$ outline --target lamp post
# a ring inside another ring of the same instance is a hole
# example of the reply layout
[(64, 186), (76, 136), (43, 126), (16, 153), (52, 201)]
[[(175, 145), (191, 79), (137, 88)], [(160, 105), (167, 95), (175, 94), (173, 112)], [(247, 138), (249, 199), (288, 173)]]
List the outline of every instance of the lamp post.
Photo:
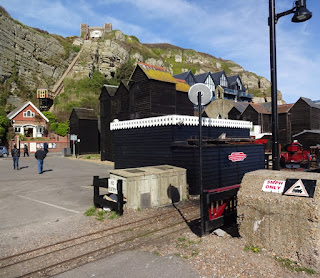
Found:
[(269, 0), (269, 19), (268, 21), (270, 33), (270, 61), (271, 83), (271, 94), (272, 116), (272, 136), (273, 140), (272, 149), (272, 160), (273, 170), (280, 170), (279, 155), (279, 145), (278, 122), (277, 99), (277, 79), (276, 56), (276, 37), (275, 26), (277, 22), (280, 17), (294, 13), (292, 20), (292, 22), (304, 22), (312, 17), (312, 13), (306, 9), (306, 0), (301, 0), (295, 1), (295, 6), (291, 9), (287, 11), (277, 14), (275, 12), (275, 0)]

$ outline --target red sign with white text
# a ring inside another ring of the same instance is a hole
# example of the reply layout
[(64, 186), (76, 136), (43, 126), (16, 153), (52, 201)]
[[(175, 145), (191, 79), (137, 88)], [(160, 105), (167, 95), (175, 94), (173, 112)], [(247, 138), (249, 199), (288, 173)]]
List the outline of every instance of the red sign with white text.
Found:
[(232, 152), (228, 157), (228, 159), (232, 161), (233, 162), (237, 162), (242, 161), (248, 156), (242, 152)]
[(285, 181), (277, 180), (265, 180), (262, 189), (262, 191), (269, 192), (278, 193), (282, 193), (284, 189), (285, 183)]

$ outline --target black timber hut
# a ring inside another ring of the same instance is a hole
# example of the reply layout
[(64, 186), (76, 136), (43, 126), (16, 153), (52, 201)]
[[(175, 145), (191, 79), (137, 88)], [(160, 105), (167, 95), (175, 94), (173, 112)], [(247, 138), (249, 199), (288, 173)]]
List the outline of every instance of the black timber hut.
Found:
[(304, 149), (306, 150), (310, 149), (311, 146), (315, 146), (320, 144), (320, 129), (316, 130), (305, 130), (299, 133), (292, 136), (293, 141), (294, 140), (298, 140), (299, 143), (302, 144)]
[(302, 97), (300, 97), (297, 102), (293, 105), (290, 111), (291, 113), (291, 131), (292, 135), (295, 135), (305, 130), (316, 130), (320, 129), (320, 106), (319, 106), (310, 99)]
[(81, 108), (73, 108), (72, 112), (70, 116), (70, 134), (77, 135), (77, 138), (81, 140), (77, 144), (76, 148), (78, 154), (99, 153), (99, 139), (98, 120), (97, 116), (93, 109)]
[(241, 119), (245, 121), (250, 121), (255, 125), (260, 125), (261, 127), (261, 132), (263, 133), (267, 133), (271, 132), (272, 127), (271, 124), (271, 114), (265, 107), (258, 103), (250, 103), (247, 107), (243, 112), (241, 116)]
[(100, 131), (101, 137), (100, 135), (101, 161), (108, 160), (113, 161), (114, 157), (113, 156), (112, 147), (113, 141), (112, 134), (110, 130), (110, 124), (114, 119), (118, 118), (122, 120), (128, 119), (129, 115), (129, 97), (128, 86), (122, 82), (119, 86), (108, 85), (104, 85), (102, 88), (101, 93), (99, 98), (100, 102), (100, 122), (101, 126)]
[(236, 102), (235, 101), (234, 106), (228, 113), (228, 119), (236, 120), (240, 120), (243, 112), (247, 107), (249, 104), (245, 102)]
[(289, 144), (292, 142), (292, 138), (291, 126), (292, 122), (291, 116), (291, 112), (290, 112), (293, 105), (294, 104), (286, 104), (282, 105), (278, 105), (278, 122), (279, 138), (279, 142), (284, 149), (285, 145)]
[(131, 76), (128, 84), (122, 82), (119, 87), (108, 85), (103, 86), (100, 97), (101, 133), (101, 160), (109, 160), (114, 161), (113, 143), (113, 135), (110, 129), (110, 123), (116, 120), (120, 121), (176, 114), (187, 115), (193, 116), (194, 112), (194, 108), (188, 97), (189, 85), (183, 80), (173, 78), (169, 72), (164, 68), (146, 64), (139, 62)]
[[(129, 84), (130, 106), (130, 119), (136, 119), (167, 115), (176, 114), (180, 106), (185, 107), (180, 114), (187, 115), (193, 115), (193, 104), (189, 101), (185, 87), (189, 89), (188, 84), (182, 85), (182, 80), (176, 80), (165, 68), (138, 62), (137, 66), (131, 76)], [(182, 95), (177, 98), (177, 89)], [(184, 87), (182, 91), (178, 88)]]

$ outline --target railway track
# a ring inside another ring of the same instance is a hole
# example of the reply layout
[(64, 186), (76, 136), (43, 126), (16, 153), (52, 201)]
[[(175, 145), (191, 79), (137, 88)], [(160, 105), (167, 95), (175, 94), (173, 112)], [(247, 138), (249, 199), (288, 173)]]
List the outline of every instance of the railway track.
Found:
[(85, 264), (122, 251), (138, 247), (146, 243), (160, 239), (190, 228), (187, 224), (199, 218), (199, 213), (198, 206), (194, 205), (184, 205), (178, 208), (173, 208), (167, 209), (163, 212), (149, 217), (121, 225), (108, 228), (66, 240), (9, 256), (0, 259), (0, 277), (4, 277), (8, 278), (15, 277), (50, 277)]

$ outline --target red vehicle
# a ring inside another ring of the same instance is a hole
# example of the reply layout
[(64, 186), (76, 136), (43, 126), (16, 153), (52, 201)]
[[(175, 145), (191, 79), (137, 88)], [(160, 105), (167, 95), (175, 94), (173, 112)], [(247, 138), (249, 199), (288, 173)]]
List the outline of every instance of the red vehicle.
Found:
[(303, 146), (296, 140), (291, 143), (291, 144), (287, 145), (286, 150), (286, 152), (282, 152), (280, 156), (280, 163), (281, 167), (294, 168), (301, 168), (299, 167), (307, 166), (310, 160), (311, 161), (312, 160), (312, 156), (309, 151), (305, 150), (303, 150)]

